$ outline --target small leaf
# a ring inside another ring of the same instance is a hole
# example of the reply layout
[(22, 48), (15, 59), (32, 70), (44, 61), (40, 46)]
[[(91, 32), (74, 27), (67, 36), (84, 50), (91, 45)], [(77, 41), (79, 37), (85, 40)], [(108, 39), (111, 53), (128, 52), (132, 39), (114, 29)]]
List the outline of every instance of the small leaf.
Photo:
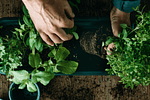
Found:
[(35, 48), (40, 52), (44, 51), (43, 50), (42, 38), (41, 40), (41, 38), (38, 38), (35, 44)]
[(122, 35), (123, 33), (123, 38), (127, 38), (128, 35), (126, 29), (123, 29)]
[(115, 40), (112, 38), (110, 38), (105, 42), (106, 46), (107, 46), (113, 42)]
[(126, 28), (128, 27), (127, 24), (120, 24), (121, 27), (125, 29)]
[(32, 26), (29, 21), (27, 17), (27, 16), (24, 15), (23, 18), (24, 23), (29, 27), (33, 27)]
[(26, 84), (25, 83), (21, 83), (18, 88), (20, 89), (24, 89), (26, 86)]
[(79, 38), (79, 37), (78, 33), (74, 32), (71, 33), (74, 35), (74, 36), (77, 41)]
[(36, 92), (37, 90), (36, 86), (33, 84), (35, 83), (33, 83), (29, 80), (27, 83), (27, 90), (30, 92)]
[(27, 8), (26, 9), (25, 5), (23, 5), (23, 13), (27, 16), (29, 17), (29, 14)]

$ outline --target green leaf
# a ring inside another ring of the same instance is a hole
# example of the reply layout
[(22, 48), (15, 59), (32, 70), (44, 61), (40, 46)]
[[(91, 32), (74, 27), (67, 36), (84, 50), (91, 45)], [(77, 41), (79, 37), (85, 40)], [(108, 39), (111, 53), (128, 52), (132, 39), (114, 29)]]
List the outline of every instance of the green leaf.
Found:
[(121, 27), (125, 29), (126, 28), (128, 27), (127, 24), (120, 24)]
[(22, 70), (18, 71), (10, 71), (9, 74), (13, 76), (13, 79), (9, 79), (12, 81), (16, 84), (18, 84), (22, 83), (23, 80), (27, 79), (31, 78), (30, 77), (29, 73), (25, 70)]
[(118, 76), (122, 78), (123, 77), (125, 76), (121, 73), (118, 73)]
[(110, 38), (105, 42), (106, 46), (107, 46), (113, 42), (115, 40), (112, 38)]
[(56, 54), (56, 49), (55, 48), (50, 51), (52, 52), (49, 52), (48, 57), (54, 57)]
[(71, 33), (74, 35), (74, 36), (77, 41), (79, 38), (79, 37), (78, 33), (74, 32)]
[(131, 88), (133, 91), (134, 85), (134, 84), (131, 84)]
[(26, 83), (21, 83), (18, 88), (20, 89), (24, 89), (26, 87)]
[(43, 50), (43, 45), (42, 40), (43, 39), (39, 38), (36, 40), (35, 47), (39, 52), (42, 52)]
[(72, 74), (77, 70), (78, 64), (77, 62), (73, 61), (61, 61), (57, 63), (57, 69), (61, 71), (62, 73), (67, 74)]
[(29, 27), (33, 27), (32, 26), (29, 21), (27, 17), (27, 16), (24, 15), (23, 18), (24, 23)]
[(55, 74), (51, 72), (40, 71), (36, 71), (38, 72), (32, 74), (32, 76), (34, 76), (37, 80), (39, 82), (43, 84), (43, 85), (47, 85), (49, 83), (51, 79), (53, 79)]
[(23, 5), (23, 13), (27, 16), (29, 17), (29, 14), (27, 8), (26, 9), (25, 5)]
[(126, 29), (123, 29), (122, 35), (123, 33), (123, 38), (127, 38), (128, 35)]
[(69, 50), (68, 50), (64, 47), (59, 47), (56, 53), (55, 58), (55, 59), (57, 62), (62, 61), (66, 59), (70, 53)]
[(29, 80), (27, 83), (27, 90), (30, 92), (36, 92), (37, 90), (36, 86), (33, 84), (35, 83), (33, 83)]
[(37, 52), (35, 55), (31, 53), (29, 55), (29, 65), (31, 65), (31, 67), (36, 68), (34, 67), (39, 67), (39, 66), (42, 62), (42, 61), (39, 54)]
[[(35, 47), (36, 39), (32, 38), (29, 38), (29, 43), (30, 49), (33, 49)], [(28, 42), (28, 41), (27, 40), (27, 42)]]

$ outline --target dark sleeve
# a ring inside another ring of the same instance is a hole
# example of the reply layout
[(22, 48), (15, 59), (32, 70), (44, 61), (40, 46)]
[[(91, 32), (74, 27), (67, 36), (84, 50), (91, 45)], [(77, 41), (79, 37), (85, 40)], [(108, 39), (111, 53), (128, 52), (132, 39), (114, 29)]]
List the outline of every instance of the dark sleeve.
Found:
[(135, 7), (139, 6), (141, 0), (113, 0), (113, 3), (115, 7), (124, 12), (125, 12), (129, 13), (133, 11), (132, 7), (137, 8)]

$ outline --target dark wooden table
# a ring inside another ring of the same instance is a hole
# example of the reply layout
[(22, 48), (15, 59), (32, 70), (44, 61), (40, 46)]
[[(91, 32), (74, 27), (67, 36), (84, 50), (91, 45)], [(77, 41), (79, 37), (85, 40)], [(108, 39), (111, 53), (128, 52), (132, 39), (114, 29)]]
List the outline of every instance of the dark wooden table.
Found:
[[(123, 84), (117, 82), (121, 79), (120, 78), (116, 76), (110, 76), (112, 77), (106, 76), (57, 76), (53, 79), (52, 79), (50, 83), (46, 86), (39, 84), (41, 92), (41, 96), (40, 100), (150, 100), (150, 85), (148, 86), (140, 86), (136, 87), (132, 90), (129, 88), (125, 89)], [(77, 16), (109, 16), (109, 13), (113, 5), (112, 6), (111, 0), (85, 0), (87, 1), (81, 0), (81, 5), (79, 6), (80, 12)], [(21, 0), (0, 0), (0, 18), (5, 17), (21, 17), (22, 15), (22, 6), (23, 4)], [(2, 75), (0, 75), (0, 98), (5, 99), (3, 100), (8, 100), (8, 93), (11, 82), (7, 81), (7, 80), (6, 76)], [(150, 2), (147, 0), (142, 0), (141, 4), (143, 5), (146, 4), (147, 6), (145, 10), (146, 11), (150, 10), (150, 6), (149, 8)]]

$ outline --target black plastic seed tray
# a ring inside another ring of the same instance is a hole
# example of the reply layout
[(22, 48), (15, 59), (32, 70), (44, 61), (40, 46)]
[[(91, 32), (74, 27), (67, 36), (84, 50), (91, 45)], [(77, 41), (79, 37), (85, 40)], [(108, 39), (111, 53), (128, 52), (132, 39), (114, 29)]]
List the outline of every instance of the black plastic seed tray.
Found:
[[(109, 67), (107, 64), (107, 60), (99, 57), (98, 56), (87, 53), (81, 48), (79, 40), (78, 40), (74, 42), (73, 45), (70, 46), (70, 51), (71, 53), (69, 57), (72, 60), (78, 61), (79, 65), (79, 66), (76, 72), (73, 74), (71, 75), (108, 75), (108, 74), (105, 70), (106, 68), (110, 68)], [(81, 36), (83, 32), (88, 31), (93, 31), (93, 32), (103, 26), (104, 29), (109, 28), (107, 29), (111, 30), (111, 26), (110, 22), (109, 17), (90, 17), (88, 18), (75, 18), (75, 25), (79, 26), (78, 27), (77, 29), (77, 33)], [(7, 18), (1, 18), (0, 21), (0, 25), (6, 26), (13, 25), (19, 25), (18, 21), (19, 17), (9, 17)], [(64, 75), (66, 74), (58, 73), (55, 75)], [(21, 17), (21, 22), (23, 22)], [(101, 34), (100, 32), (99, 34)]]

